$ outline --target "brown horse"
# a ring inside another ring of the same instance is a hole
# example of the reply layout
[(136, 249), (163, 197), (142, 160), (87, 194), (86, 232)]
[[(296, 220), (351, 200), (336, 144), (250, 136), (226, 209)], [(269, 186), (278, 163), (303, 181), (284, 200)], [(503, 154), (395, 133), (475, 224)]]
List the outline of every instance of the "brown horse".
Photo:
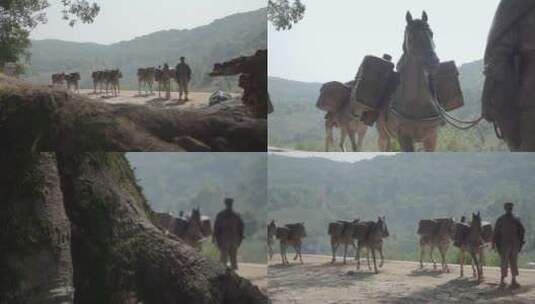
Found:
[(199, 208), (194, 208), (189, 216), (176, 218), (170, 214), (166, 213), (156, 213), (156, 225), (167, 233), (178, 237), (189, 245), (200, 251), (201, 249), (201, 241), (212, 234), (210, 220), (208, 217), (202, 216)]
[(449, 272), (449, 268), (446, 259), (447, 252), (451, 243), (451, 238), (453, 238), (455, 224), (452, 218), (443, 218), (445, 219), (421, 220), (419, 223), (418, 234), (420, 238), (419, 245), (420, 243), (420, 268), (424, 268), (423, 259), (426, 247), (430, 247), (430, 257), (433, 264), (433, 267), (436, 271), (437, 266), (433, 256), (433, 251), (436, 246), (438, 248), (441, 256), (441, 264), (443, 272)]
[(288, 224), (282, 227), (276, 227), (276, 237), (280, 242), (280, 249), (282, 261), (283, 264), (289, 264), (286, 254), (288, 246), (292, 246), (295, 249), (296, 253), (294, 260), (297, 260), (298, 257), (302, 265), (303, 261), (301, 252), (302, 246), (302, 239), (306, 236), (306, 232), (305, 228), (304, 223), (298, 223), (294, 224)]
[[(376, 251), (380, 254), (381, 260), (379, 267), (381, 268), (384, 264), (383, 243), (383, 239), (389, 237), (389, 232), (386, 223), (385, 217), (378, 217), (377, 222), (363, 222), (358, 224), (357, 227), (358, 227), (355, 231), (355, 235), (357, 239), (357, 254), (356, 252), (357, 270), (361, 269), (360, 268), (360, 252), (362, 248), (366, 247), (368, 250), (368, 254), (371, 253), (373, 261), (375, 273), (378, 273), (378, 269), (376, 259)], [(369, 262), (368, 264), (371, 271), (371, 268)]]
[(328, 233), (330, 236), (332, 252), (332, 263), (335, 263), (336, 259), (336, 252), (338, 248), (341, 244), (344, 245), (344, 250), (343, 263), (346, 264), (347, 248), (351, 246), (356, 249), (355, 242), (355, 230), (359, 222), (359, 218), (351, 222), (341, 221), (334, 222), (329, 224), (328, 229)]
[(430, 152), (435, 151), (437, 140), (438, 128), (445, 123), (433, 103), (434, 95), (430, 78), (439, 65), (439, 60), (435, 52), (435, 46), (433, 40), (433, 34), (429, 26), (427, 13), (423, 12), (422, 18), (414, 20), (409, 11), (406, 17), (407, 23), (403, 47), (404, 52), (397, 65), (397, 70), (400, 74), (400, 83), (393, 96), (381, 111), (377, 124), (378, 134), (378, 145), (380, 151), (391, 151), (391, 137), (397, 138), (403, 152), (414, 152), (414, 144), (418, 142), (423, 143), (424, 150)]
[(329, 111), (325, 117), (325, 130), (326, 134), (325, 145), (325, 151), (329, 152), (331, 145), (334, 145), (334, 128), (340, 128), (340, 139), (339, 148), (345, 153), (345, 141), (348, 136), (351, 143), (352, 150), (355, 152), (361, 151), (363, 142), (368, 126), (362, 122), (360, 116), (353, 115), (352, 106), (350, 102), (351, 88), (355, 82), (349, 82), (345, 84), (334, 81), (324, 84), (320, 90), (320, 95), (317, 102), (319, 104), (340, 104), (341, 106), (335, 111)]
[(74, 73), (67, 74), (65, 77), (65, 79), (67, 83), (67, 89), (71, 91), (71, 87), (74, 87), (73, 91), (76, 93), (79, 93), (79, 82), (81, 78), (79, 73), (78, 72), (74, 72)]
[(455, 244), (460, 248), (460, 276), (464, 277), (464, 265), (466, 252), (468, 251), (472, 259), (472, 264), (473, 276), (477, 278), (480, 283), (483, 279), (483, 265), (484, 257), (483, 244), (484, 246), (482, 223), (479, 211), (477, 214), (472, 214), (472, 220), (470, 224), (458, 223), (457, 222), (455, 236)]
[(155, 73), (156, 71), (154, 67), (150, 67), (146, 68), (140, 68), (137, 70), (138, 86), (138, 92), (140, 96), (142, 92), (142, 88), (143, 88), (146, 94), (153, 94), (153, 84), (155, 80)]

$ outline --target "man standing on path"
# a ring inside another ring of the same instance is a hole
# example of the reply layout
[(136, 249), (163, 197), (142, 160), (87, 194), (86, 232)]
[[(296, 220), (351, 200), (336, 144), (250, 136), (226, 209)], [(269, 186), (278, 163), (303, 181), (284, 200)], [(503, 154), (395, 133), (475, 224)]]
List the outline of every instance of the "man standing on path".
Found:
[(237, 257), (237, 251), (244, 237), (244, 224), (240, 215), (233, 210), (233, 198), (225, 198), (225, 204), (226, 208), (217, 214), (214, 225), (213, 241), (219, 249), (221, 262), (226, 265), (230, 256), (231, 270), (238, 270)]
[(182, 100), (182, 97), (185, 93), (185, 101), (188, 101), (188, 86), (191, 79), (191, 70), (189, 66), (185, 63), (185, 57), (181, 57), (180, 59), (180, 63), (177, 64), (176, 69), (176, 76), (179, 88), (179, 100)]
[(518, 255), (525, 243), (525, 229), (520, 220), (513, 213), (513, 203), (509, 202), (504, 204), (505, 214), (499, 217), (495, 225), (495, 231), (492, 244), (492, 247), (498, 251), (501, 259), (501, 276), (500, 287), (505, 287), (505, 279), (508, 273), (508, 268), (511, 268), (512, 279), (511, 284), (511, 288), (516, 288), (520, 287), (516, 279), (519, 274), (518, 267)]

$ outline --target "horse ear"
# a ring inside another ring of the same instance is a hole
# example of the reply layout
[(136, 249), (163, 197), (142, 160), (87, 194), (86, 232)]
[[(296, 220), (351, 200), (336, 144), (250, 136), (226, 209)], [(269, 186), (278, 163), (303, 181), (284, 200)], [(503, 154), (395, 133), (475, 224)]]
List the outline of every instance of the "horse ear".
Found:
[(412, 13), (411, 15), (410, 11), (407, 11), (406, 15), (406, 19), (407, 23), (411, 23), (413, 20)]
[(425, 10), (424, 12), (423, 10), (422, 15), (422, 21), (427, 22), (428, 20), (428, 16)]

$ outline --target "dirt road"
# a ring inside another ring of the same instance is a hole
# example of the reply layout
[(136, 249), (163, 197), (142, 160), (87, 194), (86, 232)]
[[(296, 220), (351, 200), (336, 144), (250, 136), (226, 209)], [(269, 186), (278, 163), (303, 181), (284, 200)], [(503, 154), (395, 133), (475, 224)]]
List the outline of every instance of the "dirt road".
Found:
[(266, 293), (267, 290), (268, 283), (267, 276), (267, 266), (262, 264), (239, 263), (238, 268), (239, 266), (238, 274), (243, 277), (248, 279)]
[(485, 281), (479, 285), (472, 277), (470, 266), (464, 269), (469, 278), (459, 278), (459, 266), (450, 264), (451, 273), (443, 273), (433, 270), (431, 265), (427, 264), (425, 269), (420, 270), (417, 263), (397, 261), (386, 261), (384, 266), (377, 275), (367, 269), (367, 265), (358, 272), (353, 261), (345, 265), (338, 261), (335, 265), (330, 264), (330, 257), (324, 256), (304, 255), (304, 265), (296, 264), (286, 266), (280, 265), (280, 257), (274, 257), (268, 268), (268, 294), (274, 303), (338, 304), (357, 303), (464, 303), (535, 303), (535, 270), (521, 270), (519, 281), (523, 286), (519, 289), (512, 291), (508, 288), (502, 290), (498, 290), (499, 276), (499, 269), (495, 267), (485, 267)]
[[(99, 100), (104, 102), (113, 104), (126, 103), (142, 105), (147, 105), (162, 108), (172, 108), (193, 109), (207, 106), (209, 103), (209, 98), (212, 93), (200, 92), (191, 92), (188, 97), (189, 101), (186, 102), (182, 101), (178, 101), (178, 93), (173, 92), (170, 100), (165, 100), (163, 91), (160, 99), (157, 91), (153, 94), (140, 94), (136, 91), (122, 91), (118, 97), (112, 97), (110, 93), (107, 97), (105, 94), (94, 94), (93, 90), (81, 89), (79, 94), (95, 100)], [(239, 94), (233, 94), (234, 98)]]

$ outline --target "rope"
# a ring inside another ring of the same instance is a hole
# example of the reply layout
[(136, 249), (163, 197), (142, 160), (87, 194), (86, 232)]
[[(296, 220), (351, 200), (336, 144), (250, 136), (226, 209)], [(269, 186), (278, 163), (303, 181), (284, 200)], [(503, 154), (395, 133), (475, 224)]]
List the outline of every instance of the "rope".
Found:
[[(483, 119), (482, 115), (478, 118), (474, 120), (468, 121), (461, 120), (453, 116), (446, 111), (436, 100), (432, 99), (432, 102), (434, 106), (438, 109), (439, 114), (444, 121), (453, 127), (460, 130), (467, 130), (472, 128), (479, 124)], [(462, 126), (455, 123), (464, 124), (467, 126)]]

